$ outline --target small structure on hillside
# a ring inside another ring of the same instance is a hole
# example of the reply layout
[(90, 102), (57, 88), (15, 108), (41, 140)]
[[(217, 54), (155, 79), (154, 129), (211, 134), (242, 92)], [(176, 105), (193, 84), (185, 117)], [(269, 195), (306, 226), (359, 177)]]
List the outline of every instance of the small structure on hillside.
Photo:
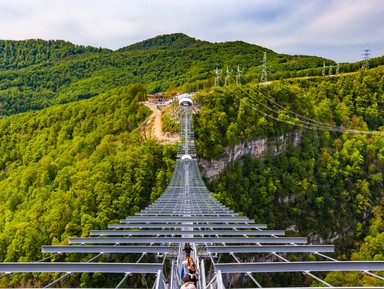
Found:
[(166, 101), (166, 98), (164, 94), (147, 94), (147, 98), (149, 102), (157, 103), (161, 103)]

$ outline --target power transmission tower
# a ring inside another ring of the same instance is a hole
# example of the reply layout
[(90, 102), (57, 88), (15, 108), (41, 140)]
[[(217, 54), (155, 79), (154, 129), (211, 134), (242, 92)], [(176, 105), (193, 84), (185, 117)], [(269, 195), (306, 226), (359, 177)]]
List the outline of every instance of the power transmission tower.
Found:
[(267, 68), (267, 59), (266, 52), (264, 52), (264, 54), (262, 64), (262, 69), (260, 82), (263, 83), (268, 81), (267, 73), (268, 75)]
[(369, 69), (369, 56), (371, 55), (369, 47), (369, 46), (367, 43), (365, 50), (364, 48), (364, 53), (362, 54), (364, 57), (363, 66), (362, 64), (362, 69)]
[(217, 86), (219, 85), (219, 77), (220, 73), (217, 67), (214, 71), (215, 71), (215, 81), (214, 85)]
[(175, 116), (176, 114), (176, 96), (173, 96), (173, 104), (174, 110), (173, 108), (174, 114)]
[(240, 84), (240, 75), (243, 70), (240, 70), (239, 65), (237, 67), (236, 83), (236, 84)]
[(323, 63), (322, 76), (325, 76), (326, 72), (326, 68), (325, 63)]
[(228, 66), (227, 67), (225, 79), (225, 85), (224, 83), (225, 86), (229, 85), (229, 78), (230, 72)]

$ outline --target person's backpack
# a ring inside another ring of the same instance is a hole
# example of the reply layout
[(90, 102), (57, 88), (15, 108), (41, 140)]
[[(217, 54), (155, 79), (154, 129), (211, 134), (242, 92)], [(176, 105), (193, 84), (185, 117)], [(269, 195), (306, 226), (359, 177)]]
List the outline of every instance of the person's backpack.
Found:
[(194, 273), (188, 273), (188, 277), (190, 281), (194, 281), (197, 280), (197, 276), (196, 272), (192, 272)]

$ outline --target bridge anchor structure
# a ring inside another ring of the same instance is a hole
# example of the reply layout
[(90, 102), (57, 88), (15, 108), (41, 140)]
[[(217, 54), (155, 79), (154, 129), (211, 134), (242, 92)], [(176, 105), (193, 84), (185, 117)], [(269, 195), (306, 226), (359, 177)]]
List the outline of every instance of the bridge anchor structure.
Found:
[[(384, 279), (380, 275), (384, 269), (384, 262), (339, 261), (325, 255), (334, 251), (333, 245), (313, 245), (307, 243), (307, 238), (286, 236), (284, 230), (268, 230), (267, 224), (257, 224), (253, 220), (238, 214), (222, 204), (211, 195), (203, 180), (197, 163), (192, 125), (193, 103), (192, 99), (186, 97), (179, 100), (180, 126), (180, 139), (175, 168), (170, 182), (164, 192), (156, 201), (133, 216), (128, 216), (116, 224), (110, 224), (107, 230), (92, 230), (89, 238), (70, 238), (68, 245), (53, 246), (49, 245), (41, 247), (43, 252), (51, 255), (43, 260), (32, 263), (0, 263), (0, 272), (5, 272), (1, 277), (5, 278), (10, 274), (25, 272), (50, 272), (59, 273), (60, 277), (44, 287), (59, 287), (60, 281), (77, 273), (117, 274), (121, 277), (114, 288), (122, 288), (133, 275), (142, 274), (151, 284), (145, 286), (160, 289), (178, 289), (182, 283), (180, 276), (182, 262), (184, 258), (183, 247), (188, 241), (192, 246), (191, 256), (197, 265), (199, 273), (197, 289), (221, 289), (231, 286), (228, 281), (231, 274), (243, 274), (248, 280), (248, 288), (259, 288), (263, 285), (254, 273), (269, 273), (300, 272), (316, 280), (324, 287), (334, 287), (317, 276), (318, 272), (343, 271), (356, 271), (373, 276), (380, 281)], [(87, 262), (53, 262), (53, 257), (64, 254), (96, 254)], [(307, 262), (291, 262), (283, 256), (292, 253), (309, 253), (318, 257), (319, 261)], [(127, 259), (130, 254), (138, 257), (136, 262), (102, 262), (112, 256), (121, 256), (119, 260)], [(248, 262), (240, 260), (245, 257)], [(259, 260), (250, 263), (249, 260)]]

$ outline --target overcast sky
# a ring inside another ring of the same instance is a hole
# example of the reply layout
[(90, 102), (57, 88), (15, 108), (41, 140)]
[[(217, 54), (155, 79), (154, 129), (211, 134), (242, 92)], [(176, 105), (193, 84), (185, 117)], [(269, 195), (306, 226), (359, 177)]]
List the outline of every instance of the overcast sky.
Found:
[(329, 58), (339, 62), (352, 62), (362, 60), (364, 51), (368, 47), (372, 57), (384, 56), (384, 0), (378, 0), (0, 0), (0, 39), (19, 40), (37, 38), (46, 40), (59, 39), (82, 45), (88, 45), (115, 50), (158, 35), (180, 32), (201, 40), (212, 42), (219, 42), (239, 40), (269, 48), (279, 53), (313, 55)]

